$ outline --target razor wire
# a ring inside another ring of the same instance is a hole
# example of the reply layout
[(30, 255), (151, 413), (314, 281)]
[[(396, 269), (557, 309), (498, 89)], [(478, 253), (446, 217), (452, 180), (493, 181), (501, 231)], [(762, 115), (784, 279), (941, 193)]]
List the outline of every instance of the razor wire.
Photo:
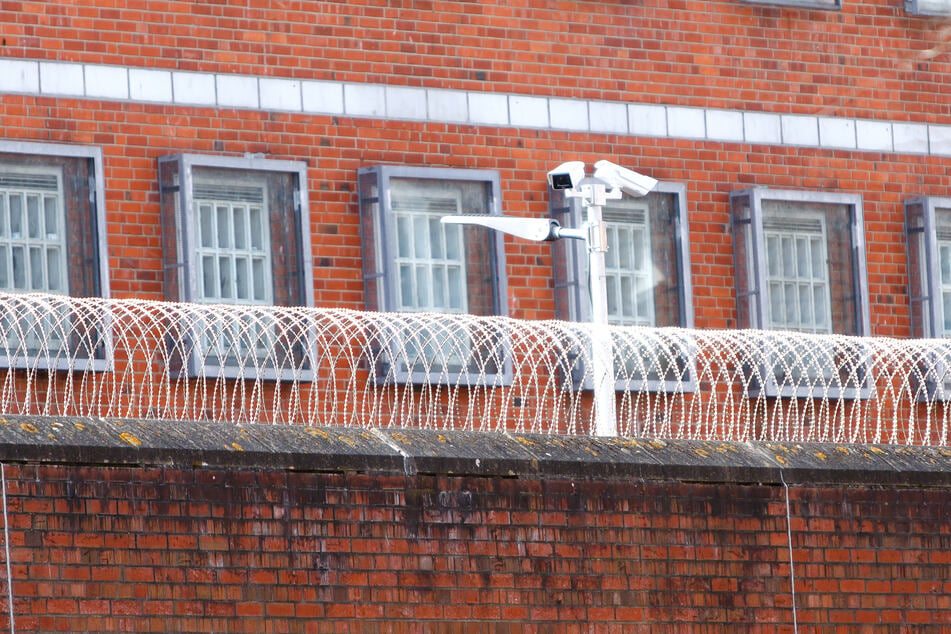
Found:
[(40, 294), (0, 294), (0, 415), (37, 415), (334, 426), (589, 434), (593, 432), (592, 345), (611, 340), (618, 430), (621, 437), (948, 445), (951, 390), (951, 341), (868, 338), (752, 330), (723, 331), (609, 326), (610, 337), (595, 337), (590, 324), (435, 313), (380, 313), (341, 309), (190, 304), (128, 299), (75, 298)]

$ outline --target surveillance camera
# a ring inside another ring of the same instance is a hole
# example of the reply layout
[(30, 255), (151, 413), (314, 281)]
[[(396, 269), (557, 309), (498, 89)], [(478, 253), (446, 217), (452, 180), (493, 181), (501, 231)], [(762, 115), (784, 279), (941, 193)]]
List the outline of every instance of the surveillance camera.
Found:
[(585, 176), (585, 164), (581, 161), (568, 161), (548, 172), (548, 182), (553, 189), (560, 190), (572, 189), (576, 187)]
[(655, 187), (658, 181), (648, 176), (640, 174), (606, 160), (600, 160), (594, 164), (595, 169), (594, 177), (603, 180), (613, 187), (618, 188), (630, 196), (639, 197), (646, 195)]

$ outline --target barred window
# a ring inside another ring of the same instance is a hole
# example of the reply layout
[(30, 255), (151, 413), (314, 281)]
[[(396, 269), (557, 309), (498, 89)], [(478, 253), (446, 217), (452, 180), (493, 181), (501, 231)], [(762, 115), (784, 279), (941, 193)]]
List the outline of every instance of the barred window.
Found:
[[(771, 329), (814, 334), (838, 334), (866, 336), (870, 333), (861, 196), (846, 194), (754, 188), (732, 193), (734, 250), (737, 290), (738, 327)], [(763, 366), (756, 370), (753, 382), (771, 396), (792, 397), (865, 397), (869, 389), (859, 353), (814, 349), (790, 339), (787, 353), (767, 355)]]
[(763, 225), (766, 244), (766, 260), (768, 303), (768, 328), (813, 333), (832, 333), (832, 321), (829, 295), (830, 291), (826, 254), (827, 244), (825, 217), (820, 214), (791, 210), (789, 215), (764, 217)]
[[(693, 327), (693, 314), (689, 256), (689, 232), (686, 210), (686, 189), (682, 184), (661, 182), (644, 198), (624, 198), (609, 202), (602, 211), (606, 237), (605, 282), (609, 323), (621, 326), (671, 327)], [(637, 349), (630, 349), (636, 337), (619, 338), (615, 343), (617, 390), (690, 391), (694, 384), (692, 351), (688, 341), (666, 337), (650, 337), (652, 342)], [(588, 257), (582, 240), (560, 240), (553, 243), (553, 255), (557, 316), (564, 320), (591, 321), (591, 308)], [(581, 227), (586, 220), (586, 211), (577, 198), (566, 197), (563, 190), (549, 189), (551, 216), (564, 226)], [(580, 349), (570, 378), (578, 387), (592, 388), (583, 362), (586, 352)]]
[(454, 313), (468, 312), (465, 251), (462, 226), (457, 225), (444, 225), (439, 221), (442, 216), (460, 214), (462, 210), (460, 193), (451, 191), (438, 195), (430, 195), (425, 188), (413, 183), (406, 184), (401, 188), (398, 182), (392, 201), (393, 213), (397, 234), (396, 264), (400, 277), (398, 311), (436, 311)]
[[(104, 192), (101, 149), (94, 147), (0, 141), (0, 292), (27, 292), (88, 297), (109, 297), (109, 288), (104, 219), (100, 207)], [(58, 369), (106, 369), (111, 363), (111, 351), (107, 345), (106, 316), (87, 315), (81, 318), (67, 312), (60, 314), (52, 312), (25, 319), (3, 318), (0, 327), (4, 335), (0, 340), (0, 364)]]
[[(481, 227), (441, 224), (442, 216), (462, 214), (500, 214), (500, 181), (497, 172), (400, 166), (375, 166), (359, 170), (359, 184), (366, 304), (368, 310), (406, 312), (463, 313), (488, 316), (508, 314), (504, 287), (502, 234)], [(431, 328), (402, 333), (396, 349), (380, 352), (376, 367), (377, 379), (386, 382), (476, 384), (509, 380), (511, 370), (503, 341), (474, 339), (464, 330), (447, 332), (434, 317)]]
[(66, 242), (61, 170), (35, 172), (19, 171), (15, 166), (0, 166), (0, 291), (29, 291), (62, 293), (66, 290)]
[(951, 198), (929, 197), (919, 197), (906, 200), (905, 205), (908, 254), (909, 288), (912, 318), (912, 336), (920, 338), (951, 338)]
[[(933, 197), (914, 197), (905, 201), (905, 218), (912, 336), (918, 338), (951, 338), (951, 198)], [(940, 400), (951, 400), (951, 366), (946, 359), (936, 357), (922, 363), (919, 374), (924, 384), (919, 396), (921, 400), (936, 398)]]
[[(313, 306), (313, 288), (306, 203), (306, 163), (255, 158), (235, 158), (184, 154), (160, 158), (160, 173), (166, 265), (166, 296), (172, 301), (258, 306)], [(311, 346), (307, 333), (287, 333), (262, 310), (236, 323), (201, 324), (201, 331), (191, 335), (193, 346), (176, 370), (213, 376), (307, 380), (312, 378)]]
[(270, 244), (269, 228), (266, 219), (266, 184), (251, 185), (214, 181), (209, 183), (197, 182), (194, 188), (194, 199), (197, 239), (197, 254), (196, 261), (200, 283), (200, 302), (272, 305), (272, 275), (269, 250), (264, 246)]

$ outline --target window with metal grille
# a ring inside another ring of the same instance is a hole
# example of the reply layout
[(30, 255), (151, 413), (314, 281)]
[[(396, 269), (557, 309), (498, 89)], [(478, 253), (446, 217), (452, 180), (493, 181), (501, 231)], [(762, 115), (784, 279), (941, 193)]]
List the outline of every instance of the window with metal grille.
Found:
[(197, 264), (199, 271), (201, 296), (199, 301), (214, 303), (257, 304), (272, 305), (272, 285), (269, 249), (264, 246), (270, 244), (269, 229), (267, 220), (265, 185), (251, 186), (197, 183), (194, 190), (197, 243)]
[[(7, 292), (43, 292), (65, 294), (66, 246), (65, 242), (62, 185), (62, 175), (60, 170), (27, 173), (11, 167), (0, 167), (0, 222), (0, 290)], [(45, 347), (51, 351), (59, 351), (63, 344), (57, 325), (62, 316), (54, 314), (40, 315), (33, 327), (24, 328), (22, 320), (14, 323), (8, 318), (3, 318), (3, 332), (7, 333), (7, 345), (14, 349), (22, 347), (36, 352)]]
[(411, 185), (403, 192), (398, 186), (392, 198), (393, 213), (397, 231), (397, 247), (396, 264), (400, 277), (398, 307), (399, 311), (434, 311), (464, 314), (468, 309), (466, 282), (465, 246), (462, 227), (458, 225), (442, 225), (440, 217), (461, 213), (461, 198), (456, 191), (440, 196), (427, 196), (425, 190), (413, 191), (415, 187)]
[[(268, 159), (183, 155), (162, 157), (159, 162), (166, 264), (166, 295), (170, 300), (248, 306), (313, 306), (313, 291), (306, 203), (306, 164)], [(306, 333), (284, 331), (263, 309), (229, 322), (204, 323), (185, 337), (194, 342), (173, 371), (184, 371), (191, 375), (304, 380), (312, 379), (312, 338)]]
[[(108, 297), (109, 289), (104, 220), (98, 209), (104, 193), (101, 149), (92, 147), (0, 141), (0, 292), (19, 293), (47, 293), (80, 297), (97, 296)], [(14, 320), (4, 316), (0, 328), (3, 334), (0, 366), (24, 366), (54, 369), (107, 369), (112, 361), (107, 332), (108, 315), (75, 315), (64, 309), (51, 309), (47, 312)]]
[(938, 268), (939, 276), (937, 283), (942, 311), (941, 336), (945, 338), (951, 337), (951, 228), (941, 227), (938, 231), (937, 236), (938, 258), (939, 264)]
[[(602, 211), (607, 240), (606, 265), (606, 289), (609, 323), (620, 326), (693, 327), (693, 316), (685, 187), (681, 184), (660, 182), (645, 198), (611, 201)], [(616, 390), (689, 391), (694, 387), (692, 346), (689, 341), (669, 333), (651, 332), (636, 336), (617, 337), (614, 345)], [(562, 320), (590, 321), (591, 306), (587, 251), (581, 240), (561, 240), (553, 243), (553, 255), (557, 314)], [(586, 220), (586, 211), (578, 199), (565, 197), (563, 191), (549, 189), (551, 215), (564, 226), (581, 227)], [(588, 389), (592, 388), (583, 363), (587, 352), (581, 349), (570, 373), (574, 385)]]
[(66, 274), (65, 220), (63, 210), (62, 177), (60, 172), (19, 173), (0, 166), (0, 291), (29, 291), (63, 293)]
[[(734, 252), (737, 287), (738, 327), (743, 328), (763, 328), (814, 334), (838, 334), (866, 336), (870, 333), (861, 199), (858, 195), (755, 188), (732, 193)], [(864, 397), (870, 392), (860, 352), (829, 347), (821, 349), (790, 336), (776, 351), (763, 351), (752, 381), (771, 396), (796, 397)]]
[(826, 252), (827, 239), (825, 229), (825, 221), (823, 215), (804, 212), (798, 217), (793, 216), (764, 218), (763, 225), (766, 244), (766, 261), (769, 316), (768, 328), (814, 333), (831, 333), (832, 325)]
[(905, 204), (911, 320), (911, 335), (917, 338), (934, 338), (951, 337), (951, 198), (931, 197), (917, 197), (906, 200)]
[(616, 207), (605, 209), (603, 214), (607, 241), (607, 251), (605, 255), (606, 289), (609, 322), (618, 325), (654, 325), (653, 286), (653, 260), (651, 252), (650, 233), (646, 205), (628, 205), (627, 214)]
[[(500, 180), (497, 172), (400, 166), (374, 166), (359, 170), (359, 192), (366, 301), (368, 310), (403, 312), (462, 313), (487, 316), (508, 314), (504, 287), (502, 235), (481, 227), (441, 224), (440, 218), (449, 214), (500, 214)], [(435, 314), (427, 326), (397, 333), (398, 344), (378, 352), (374, 363), (379, 382), (478, 384), (510, 381), (511, 367), (503, 340), (490, 337), (475, 341), (465, 329), (446, 330)]]
[[(905, 218), (912, 338), (951, 338), (951, 198), (933, 197), (915, 197), (905, 201)], [(919, 371), (920, 383), (920, 400), (951, 400), (951, 354), (946, 358), (937, 357), (922, 360)]]

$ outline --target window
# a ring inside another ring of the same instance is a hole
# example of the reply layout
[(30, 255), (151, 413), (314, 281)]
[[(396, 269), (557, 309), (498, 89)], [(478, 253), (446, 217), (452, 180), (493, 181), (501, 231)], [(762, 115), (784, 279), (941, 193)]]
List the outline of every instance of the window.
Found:
[(180, 367), (192, 376), (200, 373), (211, 376), (307, 380), (311, 378), (312, 333), (291, 332), (277, 324), (265, 306), (313, 306), (313, 291), (305, 185), (307, 172), (305, 163), (254, 158), (213, 157), (183, 154), (160, 158), (160, 170), (167, 299), (174, 301), (263, 307), (227, 323), (203, 323), (186, 338), (192, 347)]
[(830, 278), (827, 266), (826, 249), (828, 242), (826, 231), (826, 218), (822, 212), (791, 207), (784, 213), (763, 218), (766, 253), (766, 277), (769, 302), (766, 328), (771, 329), (828, 334), (832, 332), (832, 322), (830, 294)]
[[(105, 223), (100, 207), (104, 192), (101, 149), (90, 147), (0, 141), (0, 292), (16, 293), (25, 292), (88, 297), (109, 297)], [(0, 365), (51, 369), (106, 370), (111, 363), (111, 351), (106, 343), (106, 316), (78, 315), (56, 309), (48, 313), (25, 318), (1, 317), (0, 328), (5, 334), (0, 340)]]
[(809, 8), (826, 9), (841, 9), (841, 0), (742, 0), (746, 3), (756, 4), (779, 5)]
[[(501, 214), (499, 176), (491, 171), (393, 166), (375, 166), (359, 170), (359, 195), (363, 243), (366, 305), (369, 310), (399, 312), (465, 313), (484, 316), (508, 314), (503, 277), (504, 263), (502, 234), (481, 227), (442, 224), (439, 218), (451, 214)], [(438, 382), (453, 384), (475, 384), (508, 380), (512, 370), (501, 340), (479, 336), (478, 342), (463, 330), (445, 329), (446, 324), (434, 319), (429, 327), (399, 332), (399, 345), (381, 353), (377, 368), (378, 380), (415, 383)]]
[[(737, 280), (738, 324), (740, 328), (756, 328), (814, 334), (868, 335), (870, 331), (865, 273), (864, 235), (861, 200), (858, 195), (776, 190), (756, 188), (732, 193), (734, 252)], [(754, 381), (771, 396), (857, 397), (864, 395), (866, 374), (858, 360), (862, 355), (845, 343), (819, 350), (802, 338), (791, 337), (780, 341), (769, 351), (762, 351), (767, 363), (754, 374)]]
[[(916, 338), (951, 338), (951, 198), (917, 197), (905, 202), (911, 320), (911, 335)], [(947, 359), (928, 360), (921, 369), (926, 389), (921, 398), (951, 399), (951, 373)]]
[(905, 0), (905, 11), (910, 14), (932, 16), (944, 16), (951, 15), (951, 0)]
[[(609, 323), (621, 326), (693, 327), (693, 318), (685, 187), (679, 184), (659, 183), (653, 192), (642, 198), (626, 198), (610, 202), (602, 211), (607, 241), (606, 263), (606, 289)], [(662, 334), (658, 331), (641, 333), (633, 337), (615, 337), (616, 390), (693, 390), (693, 367), (691, 346), (679, 336)], [(555, 271), (556, 307), (559, 318), (574, 321), (591, 321), (591, 301), (588, 280), (588, 258), (584, 241), (563, 239), (553, 243)], [(565, 197), (563, 190), (549, 189), (552, 217), (565, 227), (581, 227), (586, 219), (586, 211), (578, 199)], [(584, 375), (583, 352), (579, 351), (572, 373), (574, 384), (580, 384)], [(582, 387), (591, 389), (589, 376)]]
[(908, 248), (909, 291), (911, 300), (912, 324), (912, 336), (918, 338), (951, 338), (951, 198), (919, 197), (905, 201), (907, 242)]

